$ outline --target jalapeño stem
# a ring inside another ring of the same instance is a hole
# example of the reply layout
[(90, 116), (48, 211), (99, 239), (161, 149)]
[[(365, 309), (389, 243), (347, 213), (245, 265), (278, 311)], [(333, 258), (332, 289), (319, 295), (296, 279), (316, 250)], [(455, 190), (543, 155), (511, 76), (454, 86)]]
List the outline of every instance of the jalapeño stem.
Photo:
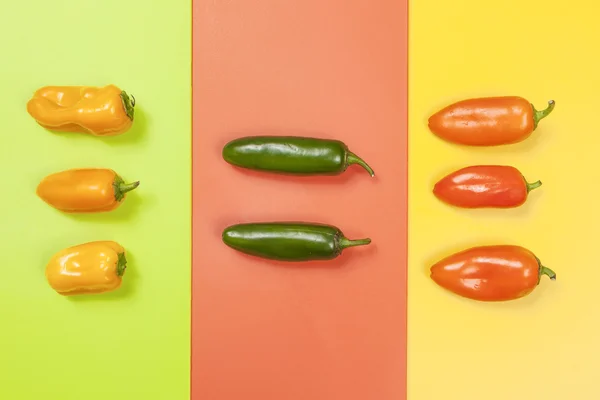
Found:
[(366, 170), (367, 170), (372, 177), (375, 175), (373, 169), (362, 159), (355, 154), (351, 152), (348, 152), (347, 155), (347, 160), (346, 160), (348, 165), (357, 164), (361, 166)]

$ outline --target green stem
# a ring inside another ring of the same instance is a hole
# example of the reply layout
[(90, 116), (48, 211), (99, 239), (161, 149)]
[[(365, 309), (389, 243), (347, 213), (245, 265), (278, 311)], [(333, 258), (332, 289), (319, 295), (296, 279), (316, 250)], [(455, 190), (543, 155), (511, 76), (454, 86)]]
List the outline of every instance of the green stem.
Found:
[(540, 268), (540, 278), (542, 274), (543, 275), (547, 275), (551, 280), (556, 280), (556, 273), (552, 270), (548, 268), (541, 265)]
[(342, 237), (340, 240), (340, 249), (344, 249), (350, 247), (358, 246), (367, 245), (371, 243), (371, 239), (369, 238), (353, 240), (347, 239), (349, 238)]
[(123, 276), (124, 272), (127, 267), (127, 262), (126, 258), (125, 253), (119, 253), (118, 256), (117, 267), (117, 271), (116, 271), (118, 276)]
[(346, 161), (348, 165), (355, 164), (357, 164), (361, 166), (366, 170), (367, 170), (372, 177), (375, 175), (373, 169), (363, 160), (355, 154), (351, 152), (348, 152), (347, 155)]
[(129, 95), (124, 91), (122, 91), (120, 95), (122, 102), (126, 112), (127, 116), (133, 121), (134, 117), (135, 103), (135, 99), (133, 95)]
[(117, 176), (113, 184), (115, 200), (120, 202), (124, 198), (126, 193), (131, 191), (138, 187), (140, 183), (139, 181), (134, 182), (130, 183), (125, 183), (121, 177)]
[(538, 285), (541, 280), (542, 275), (546, 275), (552, 280), (556, 280), (556, 273), (552, 270), (542, 265), (541, 260), (537, 257), (535, 257), (539, 267), (538, 278)]
[(134, 182), (126, 184), (124, 183), (120, 185), (119, 189), (122, 194), (126, 193), (138, 187), (140, 183), (141, 182), (137, 181), (135, 182)]
[(537, 128), (539, 121), (549, 115), (555, 107), (555, 102), (554, 100), (550, 100), (549, 102), (548, 100), (548, 107), (545, 109), (540, 111), (536, 110), (532, 103), (532, 107), (534, 112), (534, 129)]
[(542, 184), (541, 180), (539, 180), (537, 181), (532, 183), (526, 182), (527, 190), (528, 193), (532, 190), (537, 188), (541, 186)]

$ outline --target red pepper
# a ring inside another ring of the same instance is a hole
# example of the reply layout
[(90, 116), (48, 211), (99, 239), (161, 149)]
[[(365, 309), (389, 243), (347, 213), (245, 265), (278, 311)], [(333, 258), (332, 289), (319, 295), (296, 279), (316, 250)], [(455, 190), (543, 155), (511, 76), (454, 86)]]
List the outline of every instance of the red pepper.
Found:
[(556, 274), (552, 270), (541, 265), (540, 260), (530, 251), (522, 247), (514, 245), (494, 245), (473, 247), (454, 254), (442, 259), (431, 267), (431, 279), (442, 287), (462, 297), (482, 301), (504, 301), (518, 299), (531, 293), (539, 284), (542, 275), (547, 275), (551, 280), (556, 280)]
[(549, 115), (555, 106), (555, 102), (550, 100), (546, 109), (537, 111), (530, 102), (521, 97), (513, 96), (478, 98), (463, 100), (447, 106), (431, 116), (429, 120), (429, 128), (436, 135), (444, 140), (458, 144), (476, 146), (490, 146), (516, 143), (527, 139), (537, 127), (540, 120)]
[(455, 206), (465, 208), (511, 208), (521, 206), (527, 199), (530, 191), (541, 186), (541, 181), (528, 183), (519, 170), (511, 166), (493, 165), (476, 165), (460, 169), (446, 176), (436, 183), (433, 190), (434, 195), (443, 202)]

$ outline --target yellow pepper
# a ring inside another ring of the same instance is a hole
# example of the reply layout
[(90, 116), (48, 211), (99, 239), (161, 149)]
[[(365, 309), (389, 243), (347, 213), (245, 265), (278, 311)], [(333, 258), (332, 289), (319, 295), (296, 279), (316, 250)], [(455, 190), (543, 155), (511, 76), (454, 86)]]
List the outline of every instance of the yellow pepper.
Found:
[(121, 205), (126, 198), (126, 194), (139, 186), (139, 181), (127, 183), (113, 170), (105, 168), (77, 168), (54, 173), (47, 176), (40, 182), (36, 190), (37, 195), (49, 205), (65, 213), (81, 213), (104, 212), (112, 211)]
[(126, 267), (126, 253), (123, 247), (114, 241), (94, 241), (66, 248), (55, 254), (47, 264), (45, 274), (49, 285), (58, 293), (65, 296), (83, 294), (101, 293), (112, 291), (120, 287)]
[(110, 136), (122, 134), (129, 130), (133, 123), (134, 117), (135, 98), (113, 84), (102, 87), (76, 86), (46, 86), (37, 90), (27, 104), (27, 111), (40, 125), (51, 131), (84, 133), (96, 136)]

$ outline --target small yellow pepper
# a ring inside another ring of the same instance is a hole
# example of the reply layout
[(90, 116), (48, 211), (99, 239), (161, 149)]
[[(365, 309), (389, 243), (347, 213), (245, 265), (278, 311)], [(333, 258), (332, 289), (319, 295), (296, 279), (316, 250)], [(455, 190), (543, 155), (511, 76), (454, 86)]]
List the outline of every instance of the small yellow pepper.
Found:
[(47, 176), (40, 182), (36, 190), (36, 194), (49, 205), (65, 213), (81, 213), (104, 212), (112, 211), (121, 205), (125, 198), (127, 193), (139, 186), (139, 181), (127, 183), (113, 170), (102, 168), (79, 168), (54, 173)]
[(108, 85), (103, 87), (73, 86), (46, 86), (37, 90), (27, 104), (27, 111), (40, 125), (51, 131), (84, 133), (96, 136), (110, 136), (122, 134), (129, 130), (133, 123), (134, 117), (135, 98), (114, 85)]
[(124, 248), (114, 241), (94, 241), (67, 248), (55, 254), (47, 264), (45, 274), (49, 285), (58, 293), (65, 296), (83, 294), (101, 293), (115, 290), (121, 286), (122, 278), (126, 268), (126, 256)]

